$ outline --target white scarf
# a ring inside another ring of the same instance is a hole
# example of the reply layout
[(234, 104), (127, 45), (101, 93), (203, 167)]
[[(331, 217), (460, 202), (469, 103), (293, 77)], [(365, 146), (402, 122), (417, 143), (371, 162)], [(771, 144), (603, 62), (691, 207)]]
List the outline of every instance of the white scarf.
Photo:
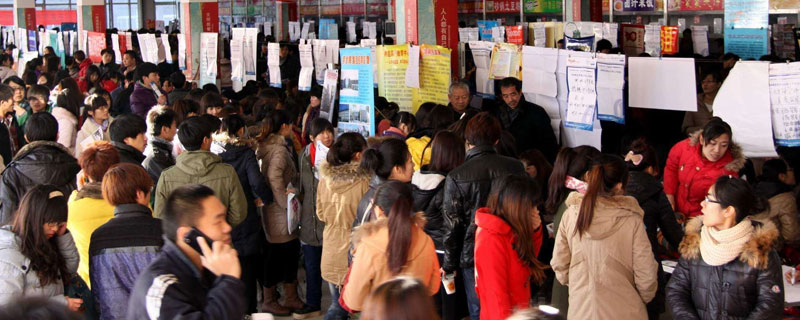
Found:
[(745, 245), (750, 239), (754, 230), (750, 219), (745, 219), (736, 225), (726, 230), (718, 230), (714, 228), (703, 225), (701, 229), (700, 251), (703, 261), (712, 266), (718, 266), (723, 265), (737, 258), (741, 253)]

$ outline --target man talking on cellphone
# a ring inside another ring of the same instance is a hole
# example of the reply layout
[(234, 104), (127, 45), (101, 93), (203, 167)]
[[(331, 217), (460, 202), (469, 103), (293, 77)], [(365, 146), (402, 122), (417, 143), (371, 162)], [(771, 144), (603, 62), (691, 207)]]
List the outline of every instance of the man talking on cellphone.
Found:
[(242, 319), (246, 310), (246, 300), (244, 296), (244, 284), (240, 279), (241, 269), (236, 250), (232, 247), (230, 235), (232, 228), (226, 221), (226, 208), (214, 194), (213, 190), (205, 186), (197, 184), (189, 184), (176, 189), (168, 196), (161, 219), (165, 239), (161, 254), (139, 275), (130, 298), (127, 319)]

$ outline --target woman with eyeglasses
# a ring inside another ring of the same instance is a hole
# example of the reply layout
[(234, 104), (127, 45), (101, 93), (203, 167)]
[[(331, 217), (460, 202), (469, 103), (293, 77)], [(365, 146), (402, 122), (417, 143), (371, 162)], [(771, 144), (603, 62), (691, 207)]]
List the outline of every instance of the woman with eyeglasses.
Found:
[(757, 197), (748, 182), (729, 176), (723, 176), (709, 189), (702, 203), (702, 216), (690, 220), (686, 227), (686, 235), (680, 245), (681, 258), (666, 289), (667, 303), (675, 319), (780, 319), (783, 313), (784, 299), (781, 260), (773, 246), (779, 234), (774, 224), (768, 221), (756, 222), (751, 216), (768, 209), (767, 199)]
[(13, 299), (22, 296), (33, 296), (46, 297), (55, 302), (63, 305), (76, 312), (83, 303), (82, 299), (67, 297), (64, 293), (64, 286), (77, 270), (79, 260), (77, 251), (72, 237), (66, 228), (68, 209), (66, 196), (52, 185), (38, 185), (25, 194), (13, 219), (11, 224), (0, 227), (0, 305), (4, 305)]

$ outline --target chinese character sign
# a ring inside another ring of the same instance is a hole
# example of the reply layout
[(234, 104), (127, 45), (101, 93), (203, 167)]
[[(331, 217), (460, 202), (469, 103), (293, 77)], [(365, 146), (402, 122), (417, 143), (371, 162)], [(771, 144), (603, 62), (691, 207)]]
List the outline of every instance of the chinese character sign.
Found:
[(682, 11), (719, 10), (723, 10), (723, 0), (680, 0), (680, 10)]
[(562, 11), (562, 4), (560, 0), (525, 0), (523, 3), (523, 7), (524, 13), (558, 13)]
[(660, 34), (661, 38), (661, 50), (662, 54), (674, 54), (678, 52), (678, 40), (679, 28), (676, 26), (662, 26)]
[(622, 0), (622, 12), (643, 11), (655, 11), (656, 7), (655, 4), (655, 0)]

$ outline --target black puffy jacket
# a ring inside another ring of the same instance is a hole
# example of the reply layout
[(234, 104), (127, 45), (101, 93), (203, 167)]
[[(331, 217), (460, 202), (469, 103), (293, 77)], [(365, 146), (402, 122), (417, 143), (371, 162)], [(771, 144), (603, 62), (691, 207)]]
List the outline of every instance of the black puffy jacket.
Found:
[(154, 191), (155, 189), (159, 178), (163, 170), (175, 165), (176, 161), (172, 154), (172, 145), (168, 141), (158, 138), (153, 138), (148, 141), (149, 145), (148, 149), (145, 151), (146, 157), (142, 163), (142, 165), (146, 170), (154, 183)]
[(10, 221), (22, 198), (29, 189), (37, 185), (46, 184), (55, 185), (67, 198), (76, 187), (76, 175), (81, 169), (71, 152), (60, 144), (53, 141), (34, 141), (22, 148), (2, 173), (2, 180), (0, 184), (0, 223), (4, 224)]
[(432, 239), (437, 251), (443, 250), (442, 229), (444, 222), (444, 218), (442, 212), (442, 206), (444, 195), (444, 186), (446, 177), (443, 173), (424, 171), (418, 171), (413, 174), (412, 181), (413, 208), (415, 212), (423, 212), (426, 219), (424, 230)]
[(443, 242), (445, 253), (442, 268), (449, 273), (459, 268), (474, 268), (474, 253), (475, 231), (477, 227), (474, 220), (476, 210), (486, 205), (493, 180), (511, 174), (522, 175), (526, 174), (522, 163), (515, 159), (503, 156), (497, 154), (493, 146), (475, 146), (467, 152), (466, 161), (447, 175), (444, 188), (443, 211), (444, 215)]
[(674, 212), (663, 190), (662, 184), (653, 176), (644, 172), (634, 171), (630, 171), (629, 178), (626, 187), (626, 194), (634, 197), (644, 211), (644, 222), (649, 240), (653, 249), (654, 256), (658, 259), (660, 252), (657, 252), (658, 245), (657, 236), (657, 230), (660, 228), (665, 238), (674, 249), (678, 247), (684, 235), (681, 227), (678, 223)]
[(141, 166), (143, 162), (146, 158), (144, 154), (130, 145), (120, 142), (112, 141), (111, 144), (118, 150), (120, 157), (120, 163), (129, 163)]
[(685, 237), (680, 246), (682, 256), (666, 288), (667, 302), (675, 319), (701, 319), (705, 320), (728, 319), (780, 319), (783, 313), (784, 297), (781, 263), (779, 256), (772, 246), (778, 237), (778, 229), (771, 223), (752, 222), (755, 228), (752, 237), (744, 247), (738, 258), (724, 265), (712, 266), (705, 263), (700, 255), (700, 228), (702, 224), (702, 218), (694, 218), (687, 224)]

